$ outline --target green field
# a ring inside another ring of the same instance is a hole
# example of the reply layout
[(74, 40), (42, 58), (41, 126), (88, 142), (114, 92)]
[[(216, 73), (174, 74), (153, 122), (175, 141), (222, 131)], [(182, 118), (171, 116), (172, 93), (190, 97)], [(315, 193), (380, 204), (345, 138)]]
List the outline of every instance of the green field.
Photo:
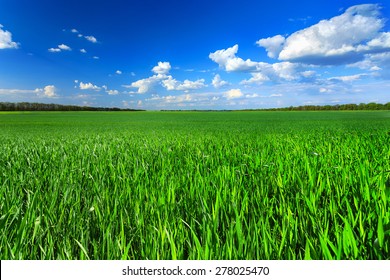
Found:
[(34, 112), (0, 113), (0, 259), (363, 259), (390, 259), (390, 111), (365, 112)]

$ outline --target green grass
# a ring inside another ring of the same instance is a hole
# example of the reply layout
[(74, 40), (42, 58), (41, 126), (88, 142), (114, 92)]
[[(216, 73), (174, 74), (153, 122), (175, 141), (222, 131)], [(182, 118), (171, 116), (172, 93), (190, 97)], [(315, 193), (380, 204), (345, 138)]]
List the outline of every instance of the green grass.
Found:
[(376, 112), (48, 112), (0, 113), (0, 259), (390, 259), (390, 111)]

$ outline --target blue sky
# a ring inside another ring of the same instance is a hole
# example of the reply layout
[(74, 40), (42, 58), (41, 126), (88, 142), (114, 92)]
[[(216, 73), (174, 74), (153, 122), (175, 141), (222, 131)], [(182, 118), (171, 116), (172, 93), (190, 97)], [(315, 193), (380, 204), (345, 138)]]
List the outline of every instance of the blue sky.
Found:
[(156, 110), (165, 109), (243, 109), (370, 102), (386, 103), (390, 101), (390, 5), (388, 1), (378, 2), (343, 0), (314, 1), (202, 0), (164, 0), (112, 0), (108, 1), (74, 0), (61, 1), (43, 0), (0, 0), (0, 102), (37, 102)]

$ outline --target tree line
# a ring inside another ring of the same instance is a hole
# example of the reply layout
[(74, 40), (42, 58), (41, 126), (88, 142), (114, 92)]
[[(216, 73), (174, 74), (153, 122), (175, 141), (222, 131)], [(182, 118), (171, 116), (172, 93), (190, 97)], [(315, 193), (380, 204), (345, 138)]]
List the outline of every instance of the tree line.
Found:
[[(123, 109), (115, 107), (94, 107), (86, 106), (68, 105), (39, 103), (21, 102), (16, 103), (8, 102), (0, 102), (0, 111), (145, 111), (140, 109)], [(353, 110), (390, 110), (390, 102), (385, 104), (373, 103), (348, 104), (334, 105), (313, 105), (293, 106), (281, 108), (257, 109), (249, 109), (244, 111), (330, 111)], [(176, 110), (162, 110), (165, 111), (178, 111)], [(198, 111), (197, 109), (192, 111)], [(224, 111), (230, 111), (229, 109)], [(210, 111), (215, 111), (213, 110), (207, 110)]]
[(333, 105), (313, 105), (293, 106), (281, 108), (261, 109), (258, 110), (267, 111), (340, 111), (345, 110), (343, 111), (352, 110), (390, 110), (390, 102), (384, 104), (372, 103), (349, 104)]
[(16, 103), (8, 102), (0, 102), (0, 111), (144, 111), (137, 109), (124, 109), (113, 107), (98, 107), (82, 106), (70, 105), (52, 104), (40, 103), (20, 102)]

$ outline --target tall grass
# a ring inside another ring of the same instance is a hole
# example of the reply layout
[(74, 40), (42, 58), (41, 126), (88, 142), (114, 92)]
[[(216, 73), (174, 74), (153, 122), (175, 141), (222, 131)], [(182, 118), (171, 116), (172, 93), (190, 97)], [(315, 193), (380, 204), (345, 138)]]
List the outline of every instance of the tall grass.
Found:
[(0, 114), (0, 259), (390, 259), (390, 144), (390, 120), (388, 112), (333, 113), (236, 112), (224, 113), (52, 113)]

